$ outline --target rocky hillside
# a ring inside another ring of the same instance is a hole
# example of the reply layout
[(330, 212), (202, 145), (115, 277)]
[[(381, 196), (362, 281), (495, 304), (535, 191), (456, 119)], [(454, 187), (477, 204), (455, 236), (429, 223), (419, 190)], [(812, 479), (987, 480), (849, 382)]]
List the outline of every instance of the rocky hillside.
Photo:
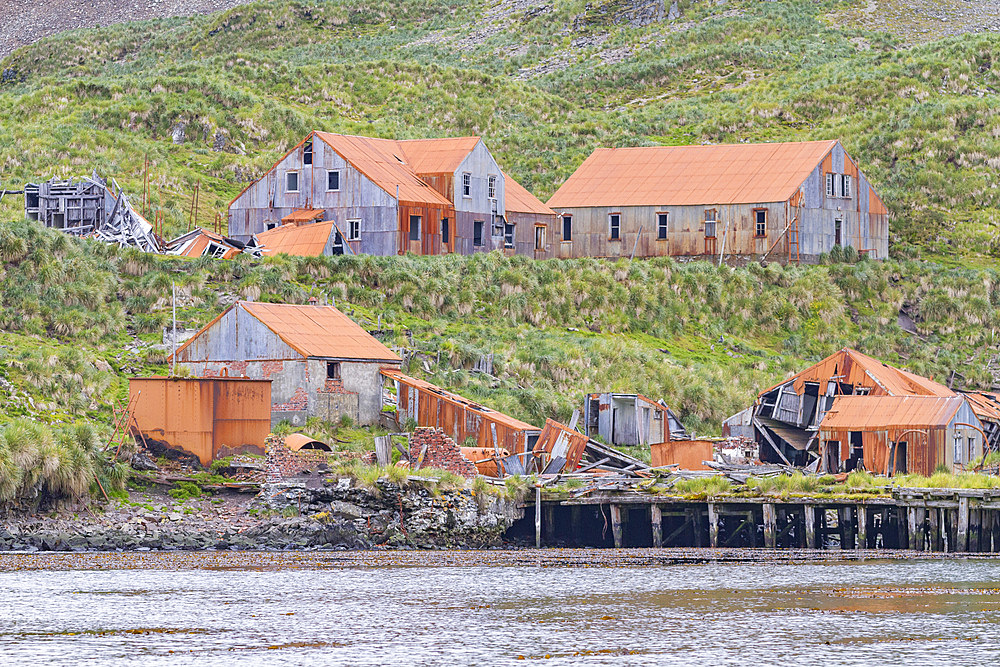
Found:
[(35, 0), (7, 0), (4, 11), (0, 13), (0, 58), (5, 57), (18, 48), (35, 42), (45, 37), (69, 30), (98, 28), (109, 25), (158, 18), (186, 16), (216, 12), (244, 4), (247, 0), (145, 0), (141, 2), (122, 2), (118, 0), (45, 0), (43, 7)]

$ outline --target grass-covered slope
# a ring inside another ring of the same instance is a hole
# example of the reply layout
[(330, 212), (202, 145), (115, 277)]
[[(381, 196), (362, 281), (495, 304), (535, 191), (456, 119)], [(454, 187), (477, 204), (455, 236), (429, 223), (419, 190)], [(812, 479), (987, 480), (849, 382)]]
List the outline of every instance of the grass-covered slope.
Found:
[[(950, 270), (918, 261), (839, 263), (813, 267), (717, 268), (705, 262), (572, 260), (537, 261), (498, 255), (411, 257), (270, 258), (262, 261), (165, 258), (74, 239), (21, 222), (0, 225), (0, 346), (0, 423), (20, 415), (55, 424), (83, 420), (108, 426), (113, 403), (124, 399), (128, 375), (166, 371), (161, 329), (169, 324), (171, 284), (178, 284), (178, 326), (192, 328), (205, 324), (236, 298), (303, 303), (312, 296), (333, 302), (369, 330), (381, 323), (386, 342), (408, 357), (408, 371), (539, 426), (547, 416), (567, 420), (588, 391), (635, 391), (667, 401), (695, 431), (718, 434), (721, 420), (749, 403), (762, 387), (775, 383), (805, 365), (846, 345), (943, 381), (952, 369), (963, 375), (968, 387), (989, 387), (1000, 346), (1000, 273), (990, 270)], [(494, 353), (494, 377), (471, 372), (481, 355)], [(901, 307), (916, 319), (918, 334), (905, 333), (896, 322)]]
[[(473, 1), (409, 0), (399, 3), (350, 0), (255, 3), (213, 16), (163, 20), (64, 33), (19, 50), (0, 65), (7, 72), (0, 87), (0, 181), (4, 184), (98, 170), (139, 194), (145, 154), (152, 160), (152, 206), (165, 212), (169, 231), (182, 230), (194, 184), (202, 182), (202, 224), (209, 224), (235, 193), (311, 129), (406, 137), (482, 134), (505, 167), (538, 195), (547, 197), (596, 146), (794, 139), (841, 138), (879, 188), (892, 211), (898, 250), (943, 258), (1000, 254), (995, 227), (999, 207), (996, 168), (1000, 161), (998, 37), (991, 33), (957, 36), (912, 46), (891, 34), (866, 30), (866, 4), (828, 0), (729, 1), (682, 0), (679, 18), (657, 13), (657, 3), (640, 0)], [(16, 217), (21, 201), (15, 197), (0, 203), (0, 215)], [(171, 132), (179, 122), (185, 124), (185, 143), (174, 145)]]

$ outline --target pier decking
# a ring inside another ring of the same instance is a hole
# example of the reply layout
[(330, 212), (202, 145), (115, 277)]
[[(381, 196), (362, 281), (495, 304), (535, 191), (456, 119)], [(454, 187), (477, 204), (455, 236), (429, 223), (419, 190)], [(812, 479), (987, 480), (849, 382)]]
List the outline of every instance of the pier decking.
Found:
[(729, 497), (699, 500), (639, 493), (597, 493), (573, 499), (543, 493), (525, 504), (525, 518), (511, 529), (513, 538), (531, 538), (532, 522), (536, 546), (659, 547), (728, 547), (786, 549), (905, 549), (933, 552), (1000, 552), (1000, 489), (901, 489), (895, 490), (892, 497), (749, 498)]

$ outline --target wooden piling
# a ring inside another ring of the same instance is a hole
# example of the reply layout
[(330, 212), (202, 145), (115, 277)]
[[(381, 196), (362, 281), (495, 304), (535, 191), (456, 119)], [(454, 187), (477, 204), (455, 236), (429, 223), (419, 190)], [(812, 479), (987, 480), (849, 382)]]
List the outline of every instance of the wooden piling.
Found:
[(536, 486), (535, 509), (535, 521), (536, 543), (536, 548), (541, 548), (542, 509), (541, 504), (541, 486)]
[(907, 524), (908, 542), (907, 547), (911, 550), (918, 550), (917, 519), (917, 508), (913, 506), (909, 506), (906, 508), (907, 516)]
[(621, 506), (617, 504), (611, 504), (611, 514), (613, 537), (615, 548), (622, 548), (623, 544), (621, 513)]
[(852, 526), (853, 520), (851, 508), (848, 506), (837, 507), (838, 531), (840, 535), (840, 545), (841, 550), (850, 549), (854, 548), (853, 541), (853, 533)]
[(928, 508), (929, 538), (929, 550), (934, 551), (941, 551), (940, 519), (940, 510), (936, 508)]
[(714, 503), (708, 503), (709, 538), (710, 548), (717, 548), (719, 545), (718, 533), (719, 525), (718, 527), (719, 518), (717, 508)]
[(763, 511), (764, 533), (765, 547), (771, 549), (776, 548), (776, 515), (774, 503), (764, 503), (762, 507)]
[(957, 526), (957, 534), (956, 538), (955, 551), (963, 552), (968, 550), (969, 514), (969, 498), (961, 495), (958, 500), (959, 505), (958, 509)]
[(857, 550), (867, 549), (868, 521), (867, 509), (866, 506), (859, 504), (857, 507), (857, 538), (855, 546)]
[(815, 506), (811, 505), (804, 505), (805, 531), (807, 548), (812, 549), (816, 549), (816, 515)]
[(981, 515), (981, 510), (977, 509), (971, 509), (969, 513), (969, 545), (968, 550), (971, 552), (980, 552)]
[(652, 535), (652, 546), (658, 548), (663, 546), (662, 521), (662, 516), (661, 507), (657, 504), (653, 503), (650, 508)]

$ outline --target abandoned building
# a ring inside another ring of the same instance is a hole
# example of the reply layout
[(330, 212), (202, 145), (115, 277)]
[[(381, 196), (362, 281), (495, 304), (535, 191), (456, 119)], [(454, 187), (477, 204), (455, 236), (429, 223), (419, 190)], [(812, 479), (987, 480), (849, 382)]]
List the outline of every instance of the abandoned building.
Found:
[(53, 179), (40, 183), (29, 183), (24, 186), (25, 215), (28, 220), (37, 221), (48, 228), (57, 229), (72, 235), (93, 237), (103, 241), (120, 245), (137, 247), (147, 252), (161, 252), (162, 241), (154, 234), (152, 225), (132, 207), (128, 199), (115, 181), (111, 182), (117, 193), (95, 174), (91, 177), (60, 179)]
[(687, 440), (691, 438), (677, 417), (662, 401), (657, 402), (639, 394), (611, 393), (592, 393), (587, 396), (584, 407), (584, 421), (588, 437), (599, 437), (606, 443), (613, 446), (622, 445), (628, 446), (647, 445), (673, 440)]
[(407, 419), (413, 419), (417, 426), (440, 428), (460, 446), (473, 441), (480, 447), (505, 449), (513, 455), (522, 454), (533, 450), (541, 432), (539, 428), (454, 394), (425, 381), (405, 375), (398, 370), (383, 368), (381, 372), (385, 382), (390, 383), (390, 390), (382, 395), (386, 398), (395, 399), (395, 403), (386, 406), (394, 409), (400, 426), (404, 425)]
[(845, 348), (786, 380), (761, 392), (753, 406), (727, 419), (723, 426), (723, 435), (748, 437), (759, 444), (760, 459), (765, 462), (802, 466), (815, 462), (819, 457), (819, 433), (825, 417), (839, 396), (906, 396), (955, 397), (956, 393), (943, 384), (888, 365), (852, 349)]
[(271, 419), (273, 423), (286, 419), (296, 426), (304, 424), (307, 417), (315, 416), (328, 421), (335, 421), (346, 415), (362, 426), (378, 423), (381, 407), (381, 368), (399, 368), (402, 359), (333, 306), (273, 304), (240, 301), (230, 307), (177, 349), (176, 360), (198, 377), (241, 377), (271, 380)]
[[(319, 254), (319, 244), (290, 241), (290, 237), (304, 236), (312, 223), (331, 222), (332, 236), (322, 247), (322, 254), (371, 254), (376, 255), (470, 253), (506, 248), (512, 250), (521, 247), (532, 254), (535, 242), (547, 243), (549, 231), (535, 232), (536, 225), (550, 231), (555, 225), (555, 213), (504, 174), (480, 137), (399, 141), (319, 132), (313, 132), (287, 153), (263, 177), (248, 186), (229, 204), (228, 223), (230, 236), (247, 243), (256, 234), (260, 245), (275, 243), (278, 237), (265, 232), (289, 226), (281, 238), (286, 247), (307, 245)], [(507, 207), (508, 185), (514, 194)]]
[(861, 468), (877, 474), (890, 475), (912, 473), (929, 476), (941, 465), (954, 472), (971, 464), (983, 455), (985, 432), (970, 403), (962, 394), (947, 396), (838, 395), (819, 426), (820, 472), (841, 472)]
[(686, 256), (712, 258), (738, 257), (811, 262), (835, 246), (851, 247), (871, 258), (886, 259), (888, 252), (888, 212), (877, 193), (838, 141), (823, 141), (753, 144), (643, 147), (595, 150), (546, 203), (559, 214), (562, 228), (557, 257), (621, 257)]
[(221, 259), (230, 259), (242, 253), (246, 249), (244, 244), (215, 232), (198, 227), (177, 237), (164, 245), (164, 253), (193, 258), (206, 256)]

